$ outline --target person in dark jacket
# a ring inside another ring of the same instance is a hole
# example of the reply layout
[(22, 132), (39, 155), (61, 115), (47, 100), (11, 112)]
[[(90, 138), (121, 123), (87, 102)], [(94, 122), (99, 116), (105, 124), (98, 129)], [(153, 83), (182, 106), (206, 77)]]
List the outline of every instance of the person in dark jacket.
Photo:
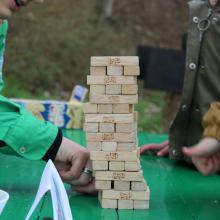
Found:
[(219, 85), (220, 81), (220, 45), (219, 41), (220, 37), (220, 0), (194, 0), (189, 2), (189, 8), (190, 14), (187, 44), (186, 69), (182, 97), (180, 105), (176, 115), (170, 127), (169, 136), (169, 140), (159, 145), (150, 145), (144, 146), (141, 150), (142, 153), (149, 150), (158, 150), (157, 156), (163, 156), (169, 154), (170, 158), (177, 160), (181, 160), (192, 161), (193, 163), (200, 172), (206, 175), (218, 172), (220, 168), (220, 89)]

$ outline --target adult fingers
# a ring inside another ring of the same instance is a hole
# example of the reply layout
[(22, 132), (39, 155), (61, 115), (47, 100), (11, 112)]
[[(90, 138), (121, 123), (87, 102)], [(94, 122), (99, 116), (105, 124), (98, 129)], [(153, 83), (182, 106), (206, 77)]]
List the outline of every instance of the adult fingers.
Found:
[(60, 171), (60, 174), (63, 180), (67, 182), (74, 180), (79, 178), (87, 162), (89, 155), (82, 152), (78, 152), (73, 155), (70, 162), (71, 164), (70, 170), (64, 171)]
[(95, 189), (95, 184), (94, 179), (92, 182), (85, 186), (78, 186), (74, 187), (74, 190), (80, 193), (93, 194), (97, 194), (98, 191)]
[(70, 181), (70, 185), (71, 184), (75, 186), (82, 186), (86, 185), (90, 182), (93, 177), (92, 164), (91, 160), (88, 160), (86, 164), (86, 166), (83, 170), (79, 178), (75, 180)]

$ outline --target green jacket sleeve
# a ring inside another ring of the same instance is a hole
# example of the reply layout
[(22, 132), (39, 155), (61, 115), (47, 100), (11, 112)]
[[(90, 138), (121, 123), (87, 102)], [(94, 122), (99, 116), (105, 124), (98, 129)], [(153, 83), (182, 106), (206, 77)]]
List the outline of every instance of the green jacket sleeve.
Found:
[(33, 115), (27, 111), (23, 108), (4, 97), (0, 95), (0, 141), (4, 142), (7, 146), (0, 148), (0, 152), (9, 154), (13, 154), (18, 155), (25, 158), (33, 160), (37, 160), (42, 159), (53, 144), (57, 136), (58, 132), (58, 128), (54, 125), (48, 122), (44, 122), (39, 120)]
[[(54, 159), (62, 140), (62, 132), (58, 131), (57, 127), (48, 122), (43, 122), (39, 120), (34, 116), (23, 108), (4, 97), (0, 95), (0, 153), (15, 155), (18, 155), (28, 159), (35, 160), (43, 159), (46, 160), (50, 159)], [(2, 71), (4, 56), (5, 41), (8, 27), (8, 22), (5, 20), (0, 23), (0, 93), (3, 87), (3, 76)]]

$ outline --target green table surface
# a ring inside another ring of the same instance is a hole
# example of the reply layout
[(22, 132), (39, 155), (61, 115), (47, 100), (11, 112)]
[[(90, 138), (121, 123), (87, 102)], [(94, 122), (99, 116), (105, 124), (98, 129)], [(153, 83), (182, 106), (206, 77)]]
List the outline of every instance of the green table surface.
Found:
[[(125, 220), (134, 219), (165, 220), (165, 219), (188, 220), (215, 220), (220, 219), (220, 177), (217, 175), (204, 177), (193, 168), (182, 164), (178, 164), (166, 158), (159, 158), (151, 154), (141, 156), (142, 166), (145, 178), (149, 185), (151, 191), (150, 210), (124, 210), (102, 209), (99, 204), (96, 196), (80, 195), (71, 191), (68, 185), (66, 186), (74, 220), (103, 219), (101, 220), (127, 219)], [(9, 192), (10, 198), (0, 218), (2, 220), (23, 220), (25, 217), (35, 197), (45, 162), (39, 161), (30, 161), (20, 158), (0, 155), (0, 188)], [(52, 212), (50, 196), (48, 193), (43, 199), (31, 219), (43, 219), (46, 217), (52, 217)], [(139, 133), (139, 144), (152, 143), (158, 143), (168, 138), (166, 135), (151, 134), (145, 133)], [(85, 135), (83, 131), (79, 130), (64, 131), (66, 136), (85, 146)]]

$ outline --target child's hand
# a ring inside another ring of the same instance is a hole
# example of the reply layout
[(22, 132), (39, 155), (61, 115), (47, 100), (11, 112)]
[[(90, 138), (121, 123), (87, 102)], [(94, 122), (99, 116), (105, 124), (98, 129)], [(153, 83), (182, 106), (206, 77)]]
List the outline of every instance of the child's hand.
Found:
[(183, 154), (187, 156), (192, 158), (193, 163), (196, 167), (202, 174), (207, 175), (213, 174), (219, 171), (220, 169), (220, 142), (213, 138), (203, 138), (198, 144), (194, 146), (189, 148), (185, 147), (183, 149)]
[(170, 142), (166, 141), (160, 144), (150, 144), (142, 146), (141, 145), (140, 152), (142, 154), (143, 154), (148, 151), (153, 150), (153, 151), (157, 151), (157, 156), (167, 156), (169, 151), (169, 143)]

